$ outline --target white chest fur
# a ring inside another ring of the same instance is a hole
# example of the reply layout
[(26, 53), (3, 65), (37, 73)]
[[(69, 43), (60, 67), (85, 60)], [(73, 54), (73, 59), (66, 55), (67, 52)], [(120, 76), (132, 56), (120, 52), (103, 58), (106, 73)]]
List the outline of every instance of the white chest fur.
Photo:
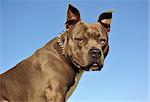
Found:
[(79, 74), (78, 72), (75, 77), (75, 82), (73, 86), (71, 87), (67, 93), (66, 98), (66, 102), (67, 100), (72, 94), (76, 88), (82, 75), (84, 71), (83, 70), (79, 70)]

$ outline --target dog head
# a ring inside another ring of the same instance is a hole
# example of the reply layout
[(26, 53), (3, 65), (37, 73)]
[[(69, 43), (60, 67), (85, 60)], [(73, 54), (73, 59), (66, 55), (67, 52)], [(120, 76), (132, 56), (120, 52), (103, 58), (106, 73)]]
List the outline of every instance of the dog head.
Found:
[(111, 11), (102, 13), (98, 18), (98, 22), (94, 24), (95, 23), (86, 23), (82, 22), (80, 17), (80, 13), (77, 8), (76, 8), (71, 5), (69, 5), (67, 13), (66, 30), (67, 34), (65, 38), (64, 45), (64, 50), (65, 56), (69, 58), (72, 63), (77, 67), (84, 70), (90, 70), (94, 71), (101, 70), (101, 69), (103, 66), (104, 60), (107, 55), (109, 50), (108, 39), (108, 34), (110, 30), (111, 19), (112, 17), (112, 13)]

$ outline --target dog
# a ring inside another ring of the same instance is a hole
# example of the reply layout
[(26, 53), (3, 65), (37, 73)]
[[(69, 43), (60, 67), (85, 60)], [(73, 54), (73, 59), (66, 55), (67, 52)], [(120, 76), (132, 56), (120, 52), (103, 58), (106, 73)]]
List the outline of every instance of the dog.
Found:
[(0, 75), (0, 102), (65, 102), (70, 96), (73, 92), (77, 85), (84, 71), (99, 71), (102, 69), (105, 57), (107, 56), (109, 49), (108, 38), (108, 34), (110, 31), (110, 27), (112, 16), (112, 12), (110, 11), (102, 13), (98, 18), (97, 23), (85, 23), (81, 21), (80, 14), (79, 10), (73, 6), (69, 4), (67, 12), (66, 31), (60, 34), (60, 36), (53, 39), (49, 42), (43, 47), (37, 50), (33, 55), (26, 59), (21, 62), (14, 67), (4, 73)]

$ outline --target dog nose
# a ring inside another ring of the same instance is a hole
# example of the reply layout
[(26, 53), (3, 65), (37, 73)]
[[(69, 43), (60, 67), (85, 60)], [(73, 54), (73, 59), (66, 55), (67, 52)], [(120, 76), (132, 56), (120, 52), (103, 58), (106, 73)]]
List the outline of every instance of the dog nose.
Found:
[(101, 54), (101, 51), (100, 50), (96, 48), (92, 48), (91, 50), (90, 48), (90, 56), (96, 60), (99, 58), (100, 58)]

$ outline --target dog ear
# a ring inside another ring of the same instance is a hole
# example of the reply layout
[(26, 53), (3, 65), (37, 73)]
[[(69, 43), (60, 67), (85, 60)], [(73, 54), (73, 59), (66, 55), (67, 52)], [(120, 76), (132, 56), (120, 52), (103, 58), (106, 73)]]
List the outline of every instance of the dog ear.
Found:
[(71, 26), (75, 24), (79, 21), (80, 21), (80, 13), (77, 8), (76, 8), (69, 4), (67, 12), (67, 20), (65, 24), (66, 24), (66, 30), (69, 30)]
[(109, 10), (109, 11), (104, 12), (99, 16), (98, 21), (101, 25), (105, 27), (108, 32), (110, 31), (110, 26), (112, 17), (112, 13), (115, 12), (113, 10)]

